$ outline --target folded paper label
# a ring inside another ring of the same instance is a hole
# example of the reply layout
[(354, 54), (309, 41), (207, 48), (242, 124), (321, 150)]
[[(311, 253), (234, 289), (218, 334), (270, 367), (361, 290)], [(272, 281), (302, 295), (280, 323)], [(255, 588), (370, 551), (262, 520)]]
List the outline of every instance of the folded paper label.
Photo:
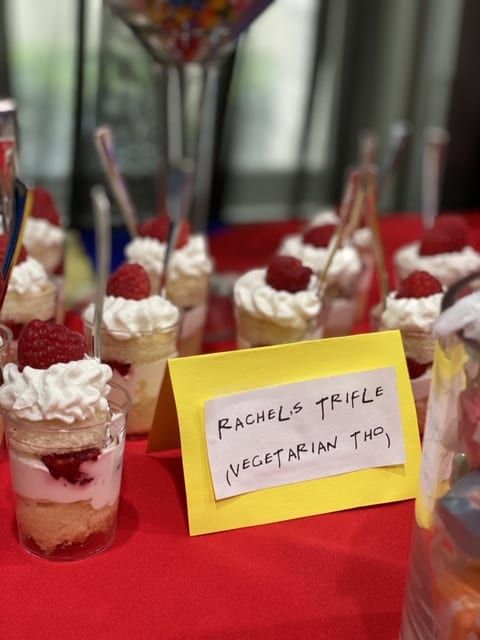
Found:
[(416, 494), (421, 452), (412, 392), (399, 331), (385, 331), (376, 333), (227, 352), (169, 360), (147, 449), (153, 451), (181, 446), (190, 533), (194, 535), (411, 498)]
[(341, 474), (362, 469), (402, 464), (406, 461), (395, 372), (394, 367), (264, 388), (209, 400), (205, 404), (206, 437), (210, 467), (216, 499), (221, 499), (256, 490)]

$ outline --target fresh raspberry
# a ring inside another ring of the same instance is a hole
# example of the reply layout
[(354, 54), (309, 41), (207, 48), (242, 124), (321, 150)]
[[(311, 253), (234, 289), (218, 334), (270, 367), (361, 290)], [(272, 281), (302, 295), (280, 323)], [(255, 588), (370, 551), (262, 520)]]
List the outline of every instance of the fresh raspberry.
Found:
[(448, 233), (448, 235), (455, 238), (456, 242), (461, 243), (465, 246), (468, 242), (468, 236), (469, 228), (467, 223), (461, 215), (441, 215), (436, 218), (434, 226)]
[(312, 273), (311, 267), (304, 266), (300, 260), (294, 257), (288, 256), (276, 256), (270, 260), (267, 268), (266, 277), (266, 282), (272, 287), (277, 290), (284, 290), (293, 293), (304, 290), (308, 287)]
[(150, 294), (150, 282), (148, 274), (142, 265), (134, 263), (125, 263), (114, 272), (110, 276), (107, 283), (107, 295), (128, 299), (137, 300), (147, 298)]
[[(0, 234), (0, 264), (2, 264), (5, 258), (5, 256), (9, 239), (9, 234)], [(27, 252), (24, 246), (22, 244), (16, 263), (14, 264), (18, 264), (26, 260), (28, 256)]]
[(113, 370), (115, 370), (123, 377), (127, 376), (129, 374), (131, 367), (131, 363), (125, 363), (117, 361), (109, 360), (110, 361), (105, 361), (105, 364), (109, 365)]
[(414, 379), (418, 378), (425, 373), (432, 363), (422, 364), (413, 359), (407, 358), (406, 357), (406, 361), (410, 379)]
[(466, 246), (466, 236), (459, 232), (458, 228), (452, 233), (448, 227), (444, 227), (437, 225), (431, 229), (426, 230), (420, 243), (419, 254), (427, 256), (460, 251)]
[(75, 331), (83, 335), (85, 331), (84, 323), (81, 314), (74, 310), (69, 310), (65, 312), (63, 324), (70, 330)]
[(42, 462), (48, 469), (51, 476), (55, 479), (63, 478), (71, 484), (78, 484), (81, 486), (90, 483), (93, 478), (89, 476), (84, 472), (80, 470), (80, 465), (85, 462), (96, 461), (101, 453), (99, 448), (89, 448), (84, 450), (62, 453), (47, 454), (41, 457)]
[(34, 189), (34, 196), (32, 208), (30, 215), (33, 217), (44, 219), (56, 226), (60, 226), (60, 216), (52, 196), (47, 190), (38, 187)]
[(421, 298), (430, 296), (444, 291), (439, 280), (427, 272), (418, 270), (412, 273), (400, 283), (396, 294), (396, 298)]
[(310, 244), (319, 248), (327, 247), (329, 244), (331, 239), (337, 230), (337, 225), (333, 224), (327, 224), (312, 227), (306, 230), (303, 235), (303, 242), (306, 244)]
[[(157, 239), (161, 242), (166, 242), (168, 238), (168, 234), (170, 222), (167, 214), (163, 213), (150, 219), (143, 223), (139, 224), (138, 229), (139, 235), (145, 237), (152, 237)], [(176, 248), (181, 248), (187, 244), (190, 233), (190, 225), (188, 221), (184, 220), (181, 225), (177, 241)]]
[(62, 325), (35, 319), (29, 322), (21, 331), (18, 342), (18, 367), (21, 372), (26, 365), (38, 369), (46, 369), (53, 364), (62, 363), (83, 359), (87, 349), (87, 344), (85, 336)]

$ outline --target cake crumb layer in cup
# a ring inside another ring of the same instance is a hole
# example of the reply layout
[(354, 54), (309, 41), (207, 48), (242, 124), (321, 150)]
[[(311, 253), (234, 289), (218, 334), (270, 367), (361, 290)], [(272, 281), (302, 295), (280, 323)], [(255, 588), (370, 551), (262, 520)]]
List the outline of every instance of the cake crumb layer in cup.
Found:
[(120, 492), (125, 436), (126, 418), (130, 405), (128, 393), (118, 385), (112, 384), (108, 399), (108, 411), (90, 419), (69, 424), (54, 419), (35, 422), (17, 417), (10, 412), (4, 413), (19, 538), (24, 549), (35, 556), (53, 560), (76, 560), (98, 553), (110, 546), (114, 539)]

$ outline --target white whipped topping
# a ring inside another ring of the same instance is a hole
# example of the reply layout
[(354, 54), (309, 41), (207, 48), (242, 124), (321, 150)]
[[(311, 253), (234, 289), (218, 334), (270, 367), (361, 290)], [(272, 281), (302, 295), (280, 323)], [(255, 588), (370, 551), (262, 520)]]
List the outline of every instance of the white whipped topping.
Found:
[[(362, 269), (362, 263), (360, 257), (356, 248), (347, 245), (338, 249), (335, 253), (327, 275), (327, 281), (329, 285), (337, 284), (346, 289), (352, 284)], [(310, 267), (317, 275), (321, 275), (326, 264), (329, 253), (328, 248), (320, 248), (303, 242), (302, 236), (298, 234), (294, 234), (286, 237), (282, 243), (279, 252), (280, 254), (293, 256), (301, 260), (303, 264)]]
[[(184, 247), (174, 250), (169, 267), (169, 277), (171, 281), (187, 276), (193, 277), (207, 275), (212, 272), (212, 262), (207, 252), (207, 244), (204, 236), (199, 234), (192, 234)], [(158, 275), (162, 275), (166, 244), (154, 238), (148, 237), (137, 237), (125, 246), (125, 254), (128, 261), (140, 264), (148, 271)]]
[[(121, 297), (107, 296), (104, 301), (102, 324), (103, 328), (121, 341), (153, 331), (160, 331), (169, 329), (179, 321), (179, 309), (166, 299), (158, 295), (154, 295), (143, 299), (137, 300), (126, 299)], [(94, 304), (90, 304), (84, 311), (84, 319), (93, 326), (94, 316)]]
[(373, 237), (371, 229), (368, 227), (360, 227), (353, 232), (352, 237), (352, 242), (357, 248), (362, 249), (366, 249), (371, 247), (373, 242)]
[(42, 264), (29, 255), (26, 260), (13, 267), (7, 291), (16, 293), (22, 295), (29, 293), (37, 293), (43, 290), (48, 283), (48, 276)]
[(234, 285), (234, 299), (236, 305), (255, 317), (273, 319), (281, 325), (293, 327), (303, 327), (320, 312), (321, 305), (317, 293), (318, 281), (316, 277), (312, 275), (308, 289), (292, 293), (285, 291), (278, 291), (265, 282), (266, 269), (254, 269), (241, 276)]
[(20, 372), (16, 364), (12, 363), (6, 364), (3, 369), (4, 384), (0, 388), (0, 406), (5, 410), (12, 413), (18, 418), (22, 418), (30, 421), (57, 420), (68, 424), (91, 419), (98, 413), (106, 413), (109, 407), (107, 397), (110, 389), (108, 382), (112, 376), (111, 368), (92, 358), (86, 357), (82, 360), (55, 364), (44, 370), (34, 368), (27, 366)]
[(415, 242), (399, 249), (394, 256), (394, 262), (400, 277), (402, 279), (409, 275), (413, 270), (425, 270), (438, 279), (444, 286), (449, 286), (461, 278), (480, 269), (480, 254), (469, 246), (464, 247), (461, 251), (424, 256), (419, 254), (420, 242)]
[(161, 275), (163, 268), (163, 263), (166, 245), (155, 238), (149, 237), (142, 237), (138, 236), (125, 245), (125, 255), (128, 262), (140, 264), (148, 271)]
[(396, 292), (390, 292), (387, 297), (385, 309), (382, 314), (381, 319), (381, 324), (384, 329), (393, 329), (398, 328), (408, 330), (416, 330), (428, 333), (432, 331), (433, 326), (440, 314), (440, 310), (443, 293), (437, 293), (430, 296), (419, 298), (396, 298)]
[(338, 225), (340, 220), (339, 217), (334, 210), (326, 209), (328, 210), (321, 210), (314, 215), (311, 221), (308, 226), (310, 227), (323, 226), (327, 225), (332, 224)]
[(38, 244), (47, 247), (57, 247), (63, 245), (65, 237), (65, 232), (61, 227), (54, 225), (47, 220), (40, 218), (34, 218), (30, 217), (27, 221), (23, 238), (23, 243), (28, 251), (29, 251)]

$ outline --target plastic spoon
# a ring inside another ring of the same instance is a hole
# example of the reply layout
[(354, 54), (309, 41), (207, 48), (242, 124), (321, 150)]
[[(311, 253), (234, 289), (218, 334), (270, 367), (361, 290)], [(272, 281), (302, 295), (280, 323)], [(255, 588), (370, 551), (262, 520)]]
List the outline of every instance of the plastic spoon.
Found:
[(437, 127), (428, 127), (425, 133), (422, 179), (422, 217), (424, 229), (430, 229), (433, 225), (438, 212), (439, 204), (439, 197), (449, 139), (449, 134), (445, 129)]
[(103, 186), (97, 185), (90, 190), (94, 213), (95, 246), (96, 254), (97, 276), (97, 285), (95, 299), (93, 346), (94, 357), (101, 360), (101, 332), (104, 300), (111, 259), (111, 216), (110, 203)]
[(137, 217), (134, 205), (130, 196), (116, 159), (113, 134), (109, 126), (103, 125), (95, 129), (94, 137), (96, 148), (109, 184), (121, 213), (126, 226), (132, 238), (138, 236), (137, 225)]
[(188, 159), (184, 159), (176, 163), (172, 163), (169, 168), (168, 176), (167, 197), (167, 211), (170, 222), (164, 258), (163, 268), (160, 286), (161, 295), (166, 296), (166, 292), (168, 276), (168, 268), (170, 260), (177, 243), (178, 236), (182, 222), (185, 218), (189, 209), (192, 192), (193, 164)]
[(380, 165), (378, 177), (378, 195), (381, 195), (385, 186), (398, 166), (401, 158), (406, 148), (412, 133), (412, 126), (409, 121), (404, 120), (395, 122), (391, 127), (390, 132), (390, 139), (387, 151)]

